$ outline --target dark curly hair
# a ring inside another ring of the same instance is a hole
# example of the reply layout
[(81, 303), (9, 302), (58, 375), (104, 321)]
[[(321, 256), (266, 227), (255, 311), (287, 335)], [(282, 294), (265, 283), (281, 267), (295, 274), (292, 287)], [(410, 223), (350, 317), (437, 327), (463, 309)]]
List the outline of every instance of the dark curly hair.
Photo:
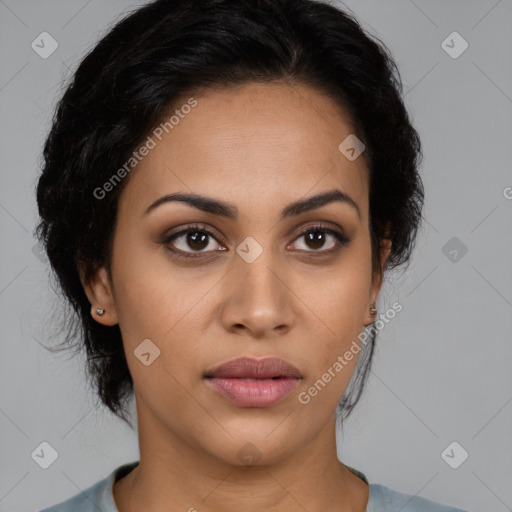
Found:
[[(195, 92), (254, 82), (278, 81), (309, 86), (329, 96), (348, 113), (357, 137), (365, 144), (364, 156), (370, 173), (369, 211), (373, 269), (380, 273), (379, 254), (383, 239), (391, 239), (392, 249), (384, 271), (409, 262), (421, 219), (424, 193), (418, 169), (422, 156), (420, 139), (409, 118), (401, 96), (403, 88), (398, 69), (385, 45), (376, 37), (365, 32), (353, 15), (318, 0), (155, 0), (130, 13), (116, 23), (82, 60), (55, 109), (52, 127), (44, 146), (42, 172), (36, 188), (40, 221), (34, 233), (46, 250), (60, 294), (69, 308), (60, 329), (66, 333), (64, 344), (80, 351), (85, 347), (88, 374), (102, 403), (128, 424), (125, 407), (133, 395), (133, 383), (124, 353), (119, 326), (103, 326), (90, 316), (91, 307), (79, 276), (87, 281), (102, 264), (109, 270), (118, 199), (129, 177), (125, 178), (100, 200), (94, 192), (111, 178), (159, 123), (178, 105), (178, 100)], [(338, 407), (343, 422), (358, 401), (370, 370), (376, 334), (373, 330), (370, 343), (362, 350), (353, 378)]]

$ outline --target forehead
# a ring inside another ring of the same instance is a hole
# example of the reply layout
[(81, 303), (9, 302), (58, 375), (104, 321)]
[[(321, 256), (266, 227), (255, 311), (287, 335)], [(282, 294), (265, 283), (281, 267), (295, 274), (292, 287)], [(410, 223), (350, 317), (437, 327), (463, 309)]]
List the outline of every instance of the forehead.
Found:
[(217, 90), (204, 90), (184, 96), (174, 103), (172, 111), (162, 119), (162, 123), (150, 134), (152, 148), (132, 172), (120, 202), (129, 202), (132, 208), (141, 203), (147, 204), (161, 195), (177, 191), (192, 192), (223, 198), (235, 203), (243, 201), (255, 202), (258, 198), (281, 202), (336, 187), (350, 194), (364, 210), (367, 199), (368, 170), (363, 156), (351, 161), (339, 150), (339, 144), (354, 132), (348, 116), (336, 102), (314, 89), (301, 85), (281, 83), (255, 84), (251, 83)]

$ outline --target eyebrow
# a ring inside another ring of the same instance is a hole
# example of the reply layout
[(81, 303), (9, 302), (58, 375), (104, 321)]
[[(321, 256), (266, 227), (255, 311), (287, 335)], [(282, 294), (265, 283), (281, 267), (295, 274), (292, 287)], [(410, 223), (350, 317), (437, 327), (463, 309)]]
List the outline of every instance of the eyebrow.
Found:
[[(239, 213), (238, 208), (233, 204), (216, 199), (192, 193), (179, 193), (179, 192), (160, 197), (147, 208), (144, 214), (148, 214), (159, 206), (166, 203), (176, 201), (186, 203), (204, 212), (228, 218), (233, 220), (237, 218)], [(313, 210), (334, 202), (340, 202), (349, 205), (355, 209), (360, 220), (361, 218), (361, 213), (358, 205), (350, 196), (338, 189), (333, 189), (322, 193), (305, 198), (289, 204), (281, 211), (281, 219), (292, 217), (308, 211)]]

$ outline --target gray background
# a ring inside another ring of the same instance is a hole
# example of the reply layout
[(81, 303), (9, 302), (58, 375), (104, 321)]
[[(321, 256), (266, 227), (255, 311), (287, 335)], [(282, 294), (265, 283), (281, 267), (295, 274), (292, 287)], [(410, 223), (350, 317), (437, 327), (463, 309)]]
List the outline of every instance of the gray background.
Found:
[[(408, 272), (389, 275), (379, 301), (381, 313), (397, 299), (404, 309), (380, 334), (374, 367), (364, 396), (337, 441), (341, 460), (363, 471), (370, 481), (470, 510), (502, 512), (512, 509), (512, 315), (512, 199), (511, 155), (512, 117), (512, 0), (472, 0), (351, 0), (343, 4), (352, 10), (367, 29), (387, 43), (399, 66), (406, 90), (406, 102), (424, 143), (423, 177), (426, 189), (425, 222)], [(63, 500), (103, 478), (118, 465), (138, 459), (137, 435), (103, 409), (96, 410), (94, 396), (88, 389), (81, 357), (71, 358), (70, 353), (50, 354), (39, 343), (52, 344), (48, 322), (58, 305), (49, 283), (46, 263), (37, 256), (32, 235), (36, 220), (35, 187), (42, 144), (49, 126), (53, 108), (67, 77), (88, 49), (122, 13), (142, 2), (88, 0), (0, 0), (0, 107), (1, 123), (0, 224), (2, 243), (0, 274), (0, 310), (2, 330), (0, 388), (1, 473), (0, 480), (0, 511), (33, 511)], [(30, 456), (43, 440), (51, 444), (60, 454), (54, 464), (44, 471)], [(30, 47), (33, 40), (45, 30), (59, 42), (58, 50), (44, 60)], [(470, 455), (458, 469), (451, 469), (440, 455), (452, 441), (457, 441)], [(440, 43), (455, 30), (470, 44), (467, 50), (455, 60), (446, 53)], [(447, 252), (456, 247), (457, 257)]]

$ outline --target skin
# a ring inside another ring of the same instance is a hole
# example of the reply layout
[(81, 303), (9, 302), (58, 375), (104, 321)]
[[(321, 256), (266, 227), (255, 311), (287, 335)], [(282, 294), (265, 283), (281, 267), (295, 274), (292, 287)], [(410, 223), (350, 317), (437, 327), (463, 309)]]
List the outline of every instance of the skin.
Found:
[[(379, 297), (381, 273), (372, 274), (370, 234), (368, 224), (368, 169), (362, 156), (350, 162), (337, 147), (353, 130), (348, 118), (335, 101), (308, 87), (275, 82), (268, 84), (250, 84), (194, 94), (199, 104), (137, 165), (121, 195), (113, 245), (111, 275), (102, 267), (84, 287), (96, 320), (105, 325), (119, 324), (129, 367), (134, 382), (138, 417), (140, 465), (114, 484), (114, 497), (120, 512), (141, 510), (162, 511), (323, 511), (364, 512), (370, 488), (337, 459), (335, 435), (335, 409), (348, 384), (357, 360), (357, 355), (305, 406), (296, 397), (315, 383), (351, 345), (365, 326), (373, 322), (368, 305)], [(238, 407), (210, 389), (202, 378), (204, 370), (241, 356), (258, 357), (277, 356), (298, 367), (303, 377), (300, 386), (282, 402), (269, 408)], [(166, 202), (145, 215), (146, 208), (161, 196), (176, 192), (191, 192), (226, 201), (239, 208), (237, 220), (200, 211), (184, 202)], [(349, 195), (359, 206), (360, 214), (348, 203), (336, 202), (281, 220), (280, 211), (292, 202), (336, 188)], [(329, 255), (317, 256), (338, 244), (328, 232), (323, 244), (312, 245), (300, 231), (321, 221), (349, 236), (350, 242)], [(200, 247), (187, 244), (186, 235), (165, 245), (162, 235), (199, 223), (217, 235)], [(264, 250), (256, 260), (248, 264), (235, 250), (247, 236), (253, 237)], [(149, 339), (161, 350), (160, 356), (146, 367), (133, 353), (144, 339)], [(246, 467), (237, 454), (248, 443), (255, 445), (260, 459)], [(186, 252), (203, 252), (199, 258), (178, 258), (168, 248), (173, 246)], [(388, 242), (380, 254), (382, 267), (391, 251)], [(107, 310), (101, 318), (94, 311), (98, 306)]]

